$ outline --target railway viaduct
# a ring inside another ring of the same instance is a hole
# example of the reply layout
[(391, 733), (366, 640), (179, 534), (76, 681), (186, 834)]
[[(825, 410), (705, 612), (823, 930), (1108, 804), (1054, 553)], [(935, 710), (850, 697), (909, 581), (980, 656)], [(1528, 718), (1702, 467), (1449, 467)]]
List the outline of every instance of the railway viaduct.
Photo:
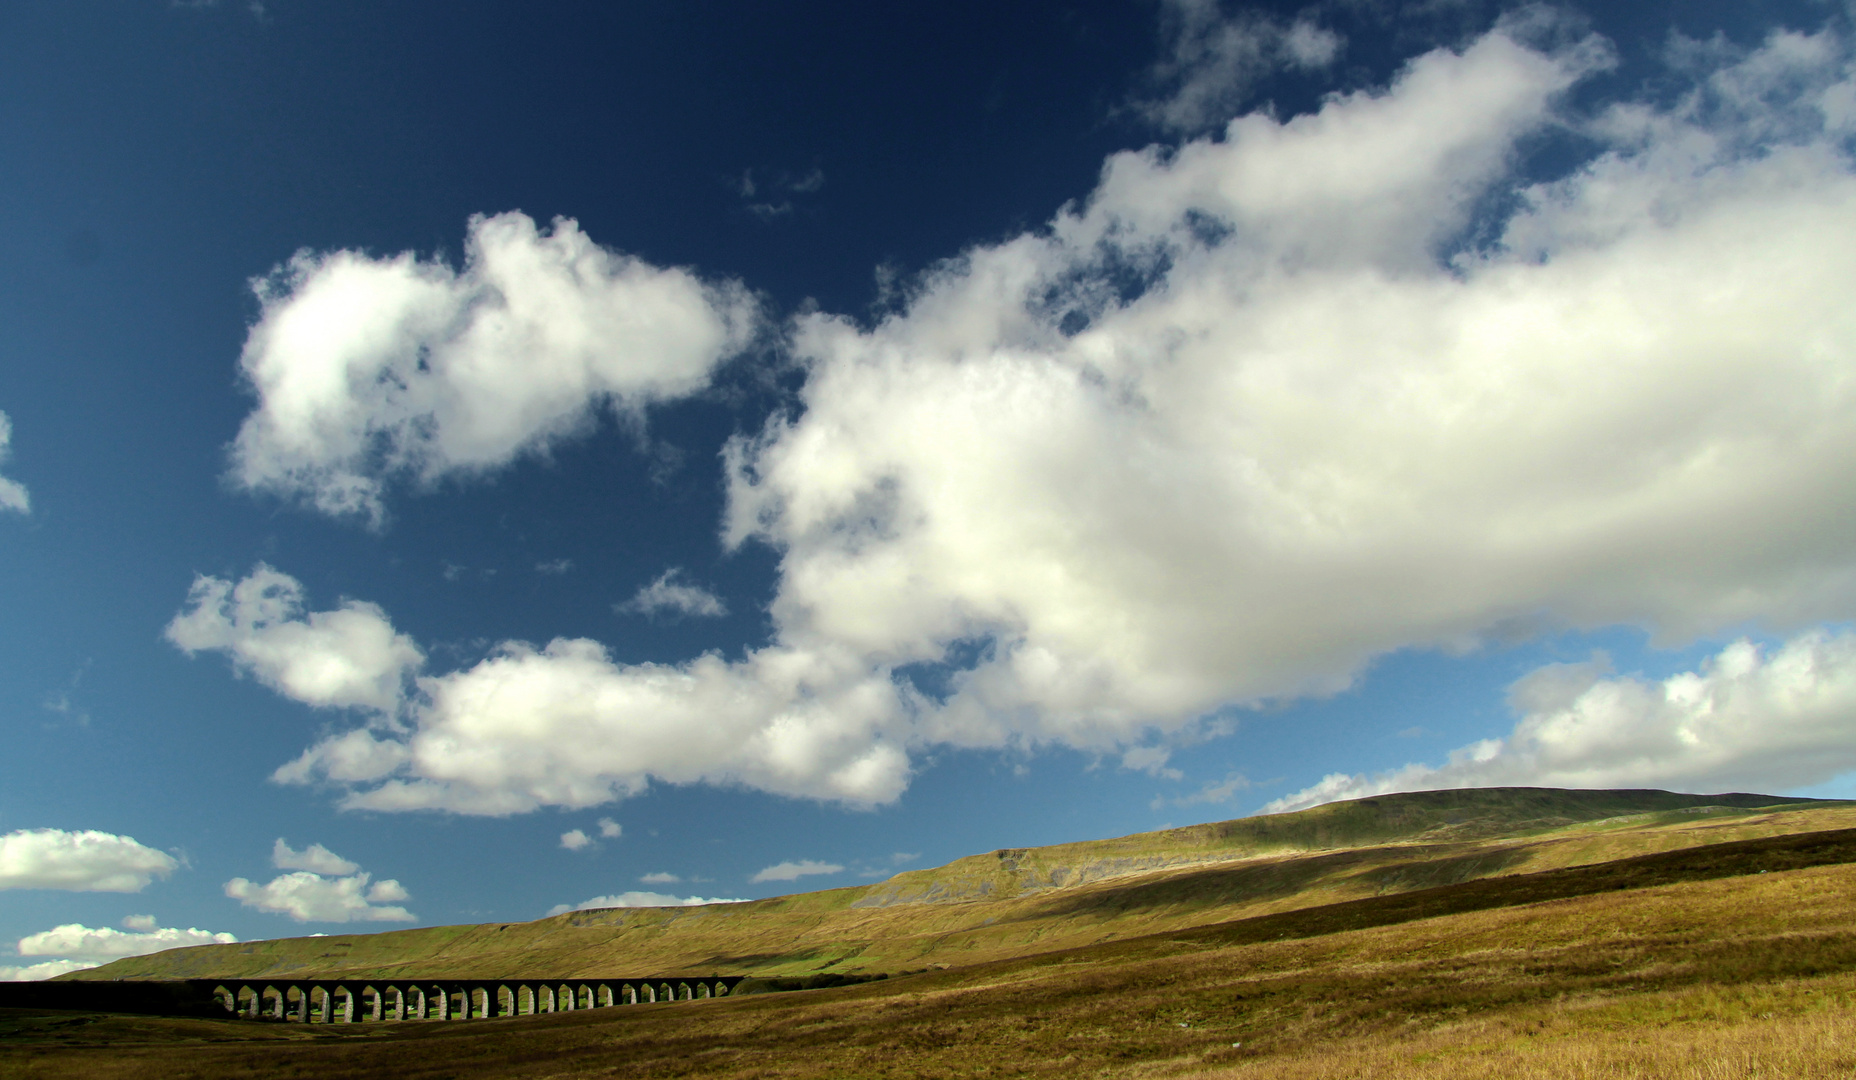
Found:
[(535, 1014), (648, 1003), (697, 1000), (727, 996), (745, 977), (711, 975), (640, 978), (412, 978), (293, 979), (287, 978), (88, 981), (0, 983), (0, 1007), (98, 1011), (315, 1023), (341, 1023), (419, 1020), (459, 1020)]

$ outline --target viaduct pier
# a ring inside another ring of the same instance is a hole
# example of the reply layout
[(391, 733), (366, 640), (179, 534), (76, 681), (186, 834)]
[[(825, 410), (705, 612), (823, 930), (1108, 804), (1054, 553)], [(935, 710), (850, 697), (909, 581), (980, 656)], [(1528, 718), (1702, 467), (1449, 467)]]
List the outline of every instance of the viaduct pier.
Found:
[(0, 1007), (99, 1011), (159, 1015), (321, 1023), (347, 1023), (422, 1020), (459, 1020), (528, 1015), (628, 1005), (709, 999), (727, 996), (746, 977), (710, 975), (642, 978), (611, 977), (469, 979), (392, 977), (388, 978), (304, 979), (285, 978), (83, 981), (0, 983)]

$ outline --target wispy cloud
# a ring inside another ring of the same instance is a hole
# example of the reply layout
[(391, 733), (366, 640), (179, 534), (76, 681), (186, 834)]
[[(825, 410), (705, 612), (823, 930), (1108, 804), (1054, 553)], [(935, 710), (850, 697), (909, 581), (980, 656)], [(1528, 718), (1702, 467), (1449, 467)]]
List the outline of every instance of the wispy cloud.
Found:
[(764, 868), (756, 873), (749, 879), (750, 883), (783, 882), (790, 882), (806, 876), (832, 875), (843, 872), (845, 867), (838, 864), (814, 860), (786, 861)]
[(895, 852), (885, 860), (860, 861), (855, 868), (857, 875), (864, 878), (884, 878), (892, 875), (901, 867), (917, 861), (921, 858), (921, 853)]
[(274, 843), (272, 859), (274, 867), (287, 870), (304, 870), (319, 874), (339, 876), (353, 874), (359, 870), (358, 864), (337, 855), (321, 844), (311, 844), (301, 851), (291, 848), (283, 838), (278, 838)]
[(91, 663), (88, 659), (77, 668), (61, 688), (48, 692), (42, 701), (42, 708), (79, 727), (88, 727), (91, 721), (88, 711), (79, 704), (76, 697)]
[(744, 201), (746, 210), (763, 221), (771, 221), (793, 215), (796, 209), (793, 197), (814, 194), (825, 186), (825, 175), (822, 169), (815, 167), (801, 175), (781, 170), (764, 170), (746, 169), (731, 185)]
[(1172, 751), (1170, 747), (1136, 746), (1127, 749), (1121, 756), (1121, 764), (1125, 768), (1142, 771), (1159, 778), (1177, 780), (1183, 778), (1182, 771), (1167, 766)]
[[(30, 512), (30, 494), (24, 486), (16, 481), (0, 476), (0, 509), (24, 514)], [(10, 456), (10, 445), (12, 433), (11, 421), (4, 412), (0, 412), (0, 465)]]
[(577, 904), (559, 904), (550, 909), (547, 914), (551, 916), (563, 914), (571, 911), (611, 908), (662, 907), (684, 907), (747, 902), (738, 898), (727, 898), (679, 897), (672, 895), (646, 891), (628, 891), (622, 893), (595, 897)]
[(614, 607), (620, 613), (653, 614), (669, 612), (698, 617), (719, 617), (727, 614), (727, 607), (719, 597), (704, 588), (679, 581), (683, 571), (679, 568), (671, 568), (643, 588), (631, 599)]
[(1237, 794), (1253, 786), (1252, 782), (1241, 772), (1230, 772), (1221, 781), (1208, 781), (1197, 791), (1184, 796), (1172, 798), (1156, 797), (1150, 805), (1151, 809), (1158, 810), (1169, 805), (1176, 807), (1211, 804), (1217, 805), (1231, 802)]
[(1162, 0), (1163, 35), (1167, 43), (1166, 54), (1149, 75), (1159, 94), (1137, 102), (1136, 110), (1158, 126), (1177, 132), (1195, 133), (1235, 117), (1256, 85), (1284, 70), (1316, 70), (1331, 66), (1343, 50), (1344, 39), (1306, 15), (1289, 20), (1251, 8), (1228, 10), (1220, 0)]
[[(221, 0), (169, 0), (169, 6), (176, 9), (197, 10), (204, 10), (219, 7)], [(245, 7), (256, 19), (263, 20), (269, 12), (266, 6), (261, 0), (247, 0)]]

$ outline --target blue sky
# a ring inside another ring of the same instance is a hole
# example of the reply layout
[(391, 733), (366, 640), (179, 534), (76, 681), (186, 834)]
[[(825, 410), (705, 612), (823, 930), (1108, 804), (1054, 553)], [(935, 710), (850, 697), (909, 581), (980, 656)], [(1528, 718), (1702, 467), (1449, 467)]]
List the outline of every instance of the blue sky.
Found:
[(892, 5), (26, 2), (0, 7), (0, 747), (0, 974), (25, 978), (171, 944), (535, 917), (575, 904), (753, 897), (858, 882), (988, 849), (1100, 837), (1399, 789), (1495, 783), (1856, 794), (1856, 543), (1852, 543), (1856, 86), (1850, 9), (1822, 2), (1508, 7), (1482, 3)]

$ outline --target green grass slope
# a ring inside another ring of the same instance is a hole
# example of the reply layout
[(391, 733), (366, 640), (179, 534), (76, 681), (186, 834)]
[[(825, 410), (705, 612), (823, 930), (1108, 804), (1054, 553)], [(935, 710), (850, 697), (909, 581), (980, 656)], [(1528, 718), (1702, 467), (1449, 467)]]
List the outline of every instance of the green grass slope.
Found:
[(602, 974), (889, 972), (980, 963), (1339, 902), (1738, 840), (1856, 826), (1856, 805), (1742, 794), (1688, 795), (1657, 791), (1577, 791), (1515, 788), (1408, 793), (1331, 804), (1296, 813), (1248, 818), (1098, 841), (996, 851), (864, 886), (708, 907), (586, 910), (526, 923), (458, 926), (205, 946), (131, 958), (65, 978), (306, 977), (418, 975), (492, 976)]
[(863, 887), (851, 907), (1011, 898), (1047, 889), (1076, 886), (1147, 871), (1262, 856), (1353, 849), (1400, 843), (1444, 843), (1520, 837), (1583, 823), (1709, 807), (1752, 809), (1799, 803), (1795, 799), (1753, 794), (1688, 795), (1655, 790), (1572, 790), (1529, 788), (1488, 788), (1402, 793), (1323, 805), (1299, 812), (1251, 817), (1108, 839), (1025, 849), (1007, 849), (961, 859), (938, 868), (901, 873), (880, 884)]

